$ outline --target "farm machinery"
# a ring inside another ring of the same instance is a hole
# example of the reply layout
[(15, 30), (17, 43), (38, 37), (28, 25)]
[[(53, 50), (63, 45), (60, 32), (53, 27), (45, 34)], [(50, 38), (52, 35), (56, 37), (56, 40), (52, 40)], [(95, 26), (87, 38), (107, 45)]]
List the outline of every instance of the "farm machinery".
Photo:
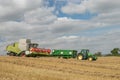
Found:
[(97, 59), (97, 57), (91, 53), (90, 54), (89, 49), (82, 49), (80, 53), (78, 53), (77, 59), (80, 60), (87, 60), (92, 61)]
[(44, 56), (49, 57), (50, 57), (67, 58), (65, 59), (70, 58), (77, 58), (79, 60), (88, 60), (93, 61), (91, 60), (96, 60), (97, 58), (96, 56), (88, 52), (90, 51), (87, 49), (82, 49), (80, 53), (79, 54), (77, 50), (68, 50), (56, 49), (52, 49), (38, 48), (38, 44), (36, 43), (31, 43), (31, 40), (29, 39), (20, 39), (19, 42), (16, 42), (7, 46), (6, 49), (7, 53), (8, 51), (7, 55), (12, 56), (19, 56), (23, 57), (21, 56), (31, 57), (35, 57), (39, 56), (39, 57), (43, 56), (46, 57)]
[(12, 56), (29, 56), (27, 57), (31, 56), (33, 57), (40, 56), (46, 56), (50, 54), (51, 50), (50, 49), (38, 48), (38, 44), (36, 43), (31, 43), (31, 40), (29, 39), (20, 39), (19, 42), (16, 42), (7, 46), (6, 49), (8, 51), (7, 55)]

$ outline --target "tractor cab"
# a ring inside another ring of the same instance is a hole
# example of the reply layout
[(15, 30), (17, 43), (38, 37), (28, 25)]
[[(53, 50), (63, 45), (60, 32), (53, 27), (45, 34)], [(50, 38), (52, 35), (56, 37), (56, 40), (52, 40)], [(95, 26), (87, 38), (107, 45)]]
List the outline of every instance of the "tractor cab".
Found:
[(80, 53), (78, 53), (77, 59), (80, 60), (87, 60), (92, 61), (97, 59), (97, 57), (89, 52), (89, 49), (82, 49)]
[(89, 50), (87, 49), (82, 49), (80, 53), (81, 55), (82, 53), (83, 59), (87, 59), (88, 57)]

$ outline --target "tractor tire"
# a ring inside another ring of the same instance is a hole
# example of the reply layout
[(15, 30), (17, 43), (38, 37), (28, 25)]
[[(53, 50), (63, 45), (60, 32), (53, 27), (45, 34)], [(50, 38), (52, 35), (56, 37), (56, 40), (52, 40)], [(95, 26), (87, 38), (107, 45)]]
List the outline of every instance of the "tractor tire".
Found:
[(83, 58), (83, 56), (79, 54), (77, 57), (78, 60), (82, 60)]
[(26, 55), (25, 56), (25, 51), (23, 51), (20, 53), (20, 57), (25, 57)]
[(7, 55), (12, 56), (16, 56), (16, 54), (12, 52), (8, 52), (10, 53), (7, 53)]
[(8, 56), (10, 56), (10, 53), (7, 53)]
[(89, 61), (93, 61), (93, 58), (91, 57), (88, 58)]

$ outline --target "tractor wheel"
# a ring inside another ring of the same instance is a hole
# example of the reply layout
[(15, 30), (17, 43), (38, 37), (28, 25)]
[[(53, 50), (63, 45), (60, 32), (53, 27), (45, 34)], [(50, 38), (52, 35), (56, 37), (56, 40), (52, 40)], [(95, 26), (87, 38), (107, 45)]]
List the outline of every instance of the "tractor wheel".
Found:
[(7, 53), (8, 56), (11, 56), (11, 53)]
[(16, 56), (16, 54), (12, 52), (8, 52), (10, 53), (7, 53), (7, 55), (12, 56)]
[(77, 58), (78, 60), (82, 60), (83, 58), (83, 56), (82, 55), (78, 55)]
[(25, 57), (26, 55), (25, 56), (25, 51), (23, 51), (20, 53), (20, 57)]
[(91, 57), (88, 58), (89, 61), (93, 61), (93, 58)]

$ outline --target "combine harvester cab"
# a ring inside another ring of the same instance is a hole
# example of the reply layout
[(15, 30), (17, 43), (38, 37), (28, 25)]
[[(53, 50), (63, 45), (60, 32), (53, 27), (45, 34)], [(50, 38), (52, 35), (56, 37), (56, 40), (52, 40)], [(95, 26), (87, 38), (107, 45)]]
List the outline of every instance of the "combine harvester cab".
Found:
[(12, 56), (24, 56), (31, 57), (42, 56), (46, 56), (50, 55), (51, 50), (50, 49), (38, 48), (38, 44), (36, 43), (31, 43), (31, 40), (29, 39), (20, 39), (19, 42), (16, 42), (7, 46), (6, 49), (8, 51), (7, 55)]

